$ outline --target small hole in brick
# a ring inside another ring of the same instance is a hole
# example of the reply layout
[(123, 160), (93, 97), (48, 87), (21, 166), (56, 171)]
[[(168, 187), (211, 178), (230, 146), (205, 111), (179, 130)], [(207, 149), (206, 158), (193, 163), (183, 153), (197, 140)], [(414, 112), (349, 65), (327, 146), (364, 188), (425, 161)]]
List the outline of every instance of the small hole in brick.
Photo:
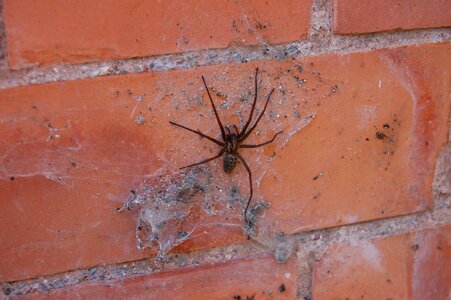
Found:
[(283, 283), (279, 286), (278, 290), (280, 290), (278, 291), (282, 293), (285, 292), (286, 288), (284, 284)]
[(378, 131), (377, 133), (376, 131), (376, 138), (381, 140), (385, 138), (387, 136), (382, 132)]

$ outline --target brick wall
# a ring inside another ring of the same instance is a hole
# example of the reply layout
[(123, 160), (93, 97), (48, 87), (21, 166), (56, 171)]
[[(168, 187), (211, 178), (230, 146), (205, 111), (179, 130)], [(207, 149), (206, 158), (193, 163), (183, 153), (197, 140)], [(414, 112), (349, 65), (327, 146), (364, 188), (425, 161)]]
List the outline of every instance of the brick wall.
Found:
[[(116, 1), (4, 0), (0, 2), (0, 158), (0, 296), (7, 299), (76, 298), (205, 299), (446, 299), (450, 293), (451, 154), (450, 133), (451, 8), (450, 1), (399, 0), (359, 1), (355, 0), (215, 1)], [(221, 146), (168, 123), (174, 121), (221, 140), (221, 135), (201, 75), (205, 78), (223, 124), (245, 126), (254, 98), (256, 67), (258, 92), (254, 121), (274, 88), (265, 115), (245, 143), (260, 144), (282, 131), (272, 143), (260, 148), (240, 150), (252, 173), (253, 195), (246, 224), (243, 213), (251, 191), (245, 166), (241, 162), (231, 174), (224, 173), (222, 159), (183, 170), (178, 168), (216, 155)]]

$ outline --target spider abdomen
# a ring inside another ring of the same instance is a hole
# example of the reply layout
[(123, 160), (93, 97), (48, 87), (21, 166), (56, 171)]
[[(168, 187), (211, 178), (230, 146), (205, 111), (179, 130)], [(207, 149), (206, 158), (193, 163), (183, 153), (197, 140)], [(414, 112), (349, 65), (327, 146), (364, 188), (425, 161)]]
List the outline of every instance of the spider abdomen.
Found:
[(236, 154), (232, 153), (226, 153), (226, 155), (224, 157), (224, 163), (223, 165), (225, 173), (231, 173), (232, 171), (235, 167), (237, 163), (237, 158)]

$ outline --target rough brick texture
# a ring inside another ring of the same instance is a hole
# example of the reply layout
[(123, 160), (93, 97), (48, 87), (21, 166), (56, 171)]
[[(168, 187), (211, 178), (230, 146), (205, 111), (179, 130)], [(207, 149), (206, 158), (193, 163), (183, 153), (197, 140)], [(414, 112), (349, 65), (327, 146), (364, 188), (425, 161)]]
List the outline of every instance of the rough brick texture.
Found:
[(444, 227), (400, 235), (370, 240), (355, 241), (350, 244), (341, 244), (333, 246), (325, 253), (315, 265), (313, 275), (313, 299), (411, 299), (415, 300), (430, 299), (447, 299), (451, 280), (451, 272), (449, 266), (451, 262), (451, 246), (449, 238), (451, 231), (451, 226)]
[[(177, 252), (247, 241), (242, 229), (244, 205), (249, 193), (247, 174), (241, 164), (230, 177), (222, 171), (222, 162), (217, 160), (203, 168), (180, 172), (177, 168), (213, 155), (219, 150), (217, 146), (186, 131), (169, 125), (168, 120), (174, 120), (219, 138), (217, 127), (199, 75), (205, 75), (225, 124), (242, 124), (249, 110), (255, 66), (261, 67), (258, 112), (271, 87), (276, 88), (267, 112), (258, 128), (248, 140), (252, 143), (268, 140), (277, 130), (285, 130), (275, 143), (263, 148), (242, 151), (254, 174), (254, 199), (251, 206), (266, 201), (271, 205), (258, 214), (256, 236), (267, 236), (278, 232), (293, 233), (302, 230), (329, 227), (421, 211), (432, 205), (431, 184), (437, 152), (446, 141), (449, 111), (449, 44), (437, 44), (353, 54), (321, 56), (292, 61), (279, 61), (206, 67), (198, 69), (109, 77), (15, 88), (0, 91), (2, 141), (0, 145), (2, 160), (0, 191), (0, 241), (0, 279), (10, 281), (100, 264), (133, 260), (171, 249), (181, 243)], [(159, 236), (159, 245), (144, 252), (136, 250), (135, 231), (136, 210), (116, 212), (131, 192), (151, 200), (153, 206), (145, 220), (159, 223), (152, 226)], [(170, 194), (173, 186), (182, 187), (174, 197)]]
[(296, 299), (296, 281), (298, 276), (295, 257), (282, 264), (276, 262), (273, 256), (264, 256), (251, 259), (242, 259), (220, 264), (204, 265), (193, 268), (132, 277), (125, 279), (106, 282), (98, 282), (86, 283), (64, 289), (54, 291), (47, 294), (32, 294), (24, 299), (46, 299), (50, 297), (54, 299), (122, 299), (126, 298), (139, 299), (263, 299)]
[[(450, 98), (451, 58), (451, 1), (442, 0), (270, 0), (157, 1), (151, 0), (0, 0), (0, 299), (225, 299), (242, 300), (277, 299), (414, 299), (446, 299), (450, 297), (451, 268), (450, 224), (451, 186)], [(237, 131), (263, 117), (245, 141), (235, 169), (226, 175), (223, 157), (194, 167), (181, 167), (217, 156), (223, 138), (206, 90), (210, 92), (226, 130)], [(253, 197), (245, 216), (252, 187)]]
[(349, 0), (334, 0), (334, 32), (341, 34), (354, 34), (396, 30), (401, 29), (405, 30), (421, 28), (446, 27), (451, 25), (451, 2), (446, 0), (434, 0), (430, 1), (424, 0), (375, 0), (371, 1)]
[(260, 44), (278, 44), (303, 39), (308, 31), (311, 1), (298, 1), (294, 0), (282, 1), (200, 1), (192, 0), (186, 1), (168, 0), (164, 1), (110, 0), (99, 2), (87, 0), (73, 1), (44, 0), (40, 1), (26, 0), (5, 0), (5, 14), (7, 29), (9, 67), (16, 69), (32, 66), (38, 64), (61, 63), (73, 63), (174, 53), (203, 49), (223, 48), (235, 44), (246, 46)]
[[(262, 193), (271, 203), (271, 209), (267, 210), (261, 225), (261, 230), (295, 232), (301, 229), (310, 229), (328, 227), (420, 211), (432, 205), (431, 184), (437, 152), (446, 141), (449, 106), (449, 62), (446, 58), (449, 45), (385, 50), (362, 54), (323, 57), (314, 61), (314, 69), (320, 73), (322, 80), (328, 80), (326, 93), (315, 90), (321, 100), (316, 99), (315, 119), (303, 130), (293, 136), (283, 150), (278, 152), (270, 173), (262, 181)], [(303, 96), (294, 96), (295, 101), (304, 101)]]

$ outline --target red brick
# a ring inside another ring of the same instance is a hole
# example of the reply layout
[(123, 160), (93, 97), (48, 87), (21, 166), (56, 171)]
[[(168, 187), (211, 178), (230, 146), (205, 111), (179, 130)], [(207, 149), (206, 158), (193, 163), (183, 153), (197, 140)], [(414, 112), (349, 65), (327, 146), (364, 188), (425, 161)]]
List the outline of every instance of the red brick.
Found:
[(349, 244), (342, 244), (331, 247), (314, 266), (313, 283), (313, 299), (446, 299), (448, 295), (449, 285), (451, 281), (451, 272), (449, 266), (451, 262), (451, 246), (449, 240), (451, 226), (444, 227), (371, 240), (356, 241)]
[[(405, 214), (426, 209), (432, 205), (432, 182), (435, 160), (441, 147), (447, 140), (447, 118), (450, 104), (448, 95), (451, 65), (448, 59), (449, 44), (410, 48), (403, 48), (342, 56), (327, 56), (312, 60), (314, 67), (330, 85), (338, 84), (336, 95), (317, 101), (319, 106), (314, 121), (299, 133), (292, 136), (288, 144), (280, 151), (271, 166), (271, 173), (262, 180), (262, 193), (271, 203), (271, 209), (267, 210), (259, 228), (263, 232), (279, 231), (294, 232), (304, 229), (322, 228)], [(302, 96), (294, 96), (291, 101), (299, 101)], [(319, 97), (323, 95), (315, 91)]]
[(45, 0), (41, 1), (25, 0), (6, 0), (5, 5), (5, 13), (9, 64), (11, 68), (17, 69), (33, 65), (65, 62), (73, 63), (174, 53), (203, 49), (224, 48), (233, 44), (254, 45), (265, 43), (273, 44), (284, 43), (305, 38), (309, 28), (311, 0), (305, 1), (290, 0), (282, 1), (261, 1), (255, 0), (243, 2), (229, 1), (182, 1), (172, 0), (166, 1), (112, 0), (104, 1), (100, 4), (89, 0), (71, 1)]
[(353, 34), (397, 30), (401, 29), (403, 30), (451, 26), (451, 2), (446, 0), (436, 0), (432, 1), (422, 0), (377, 0), (371, 1), (349, 0), (334, 0), (334, 32), (341, 34)]
[(39, 299), (45, 299), (49, 296), (53, 299), (130, 299), (249, 299), (253, 296), (257, 299), (296, 299), (296, 282), (298, 275), (294, 256), (284, 264), (277, 263), (273, 257), (266, 256), (252, 259), (243, 259), (220, 264), (202, 265), (198, 267), (132, 277), (115, 281), (86, 283), (59, 290), (55, 290), (46, 295), (40, 294), (32, 294), (24, 298)]
[[(224, 124), (238, 123), (237, 112), (244, 110), (243, 119), (249, 110), (249, 94), (253, 89), (254, 63), (207, 67), (199, 69), (100, 78), (0, 90), (1, 169), (0, 196), (0, 280), (10, 281), (105, 263), (128, 261), (155, 254), (154, 250), (143, 253), (135, 249), (134, 210), (116, 213), (115, 209), (125, 201), (133, 189), (141, 196), (144, 182), (151, 183), (150, 195), (155, 197), (180, 179), (209, 177), (204, 189), (191, 197), (189, 193), (177, 204), (151, 213), (162, 221), (174, 221), (173, 213), (177, 211), (180, 222), (169, 223), (160, 237), (172, 247), (181, 241), (173, 238), (180, 233), (191, 233), (190, 239), (176, 249), (180, 252), (247, 241), (242, 229), (244, 208), (249, 192), (247, 173), (240, 164), (232, 175), (224, 174), (219, 159), (191, 177), (179, 172), (177, 168), (213, 155), (219, 150), (217, 146), (169, 124), (173, 120), (219, 138), (219, 133), (200, 78), (203, 73), (211, 87)], [(257, 222), (258, 234), (264, 235), (282, 231), (290, 233), (305, 229), (328, 227), (420, 211), (432, 205), (431, 182), (437, 152), (446, 139), (449, 104), (449, 43), (345, 55), (328, 55), (297, 61), (267, 61), (258, 63), (261, 70), (258, 110), (272, 86), (276, 89), (266, 115), (248, 141), (254, 144), (269, 139), (278, 130), (286, 130), (274, 143), (260, 149), (242, 151), (254, 174), (254, 198), (251, 205), (264, 201), (271, 203)], [(205, 211), (204, 203), (211, 205), (210, 214)], [(141, 126), (136, 120), (140, 113), (143, 119)]]

